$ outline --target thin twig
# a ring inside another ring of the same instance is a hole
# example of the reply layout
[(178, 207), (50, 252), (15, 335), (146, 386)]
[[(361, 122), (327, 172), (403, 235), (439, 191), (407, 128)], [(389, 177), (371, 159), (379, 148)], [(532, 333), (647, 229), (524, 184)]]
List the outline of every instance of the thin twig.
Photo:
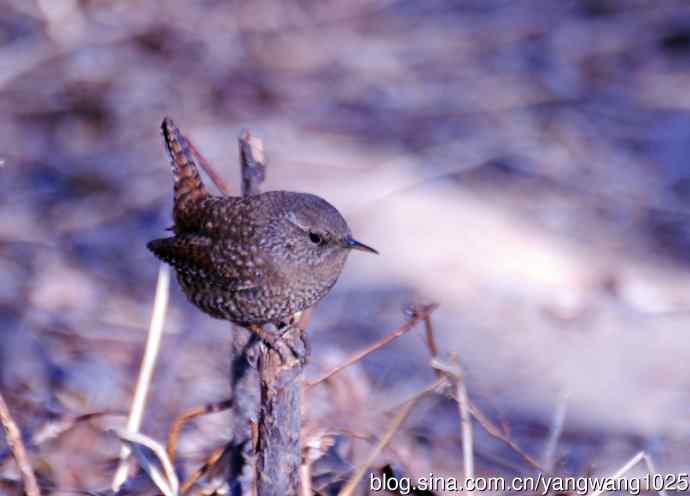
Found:
[[(32, 434), (30, 440), (27, 441), (26, 446), (29, 450), (47, 442), (52, 441), (69, 431), (82, 422), (86, 422), (92, 419), (107, 415), (120, 416), (126, 417), (127, 412), (107, 411), (93, 412), (79, 415), (75, 417), (59, 418), (50, 421), (35, 430)], [(0, 465), (6, 458), (12, 454), (10, 448), (0, 451)]]
[[(640, 451), (634, 456), (617, 471), (613, 474), (605, 478), (608, 480), (615, 480), (623, 478), (631, 469), (641, 461), (645, 463), (647, 470), (650, 475), (659, 474), (650, 456), (644, 451)], [(607, 489), (600, 489), (590, 494), (589, 496), (599, 496), (607, 492)], [(662, 496), (666, 496), (665, 490), (661, 489), (656, 492)]]
[(301, 491), (300, 496), (312, 496), (314, 493), (312, 482), (312, 467), (315, 462), (326, 455), (329, 449), (335, 445), (335, 437), (337, 433), (332, 431), (328, 432), (324, 431), (316, 425), (308, 425), (301, 429), (301, 436), (303, 440), (303, 444), (302, 459), (300, 467), (300, 471)]
[(308, 381), (305, 387), (311, 388), (327, 380), (335, 374), (355, 363), (367, 355), (379, 349), (412, 329), (416, 323), (430, 315), (438, 306), (438, 304), (431, 304), (423, 307), (414, 313), (410, 319), (398, 328), (389, 333), (381, 339), (361, 350), (351, 355), (351, 357), (313, 381)]
[[(425, 324), (425, 334), (427, 347), (429, 351), (430, 355), (432, 359), (436, 358), (438, 354), (438, 347), (434, 335), (432, 322), (431, 315), (427, 315), (424, 320)], [(443, 373), (439, 370), (434, 368), (434, 371), (437, 377), (440, 377)]]
[[(535, 469), (544, 472), (549, 472), (535, 459), (528, 454), (518, 445), (513, 440), (506, 432), (494, 424), (481, 410), (481, 409), (468, 398), (467, 406), (469, 411), (483, 429), (491, 436), (501, 441), (519, 455), (530, 465)], [(440, 369), (446, 371), (447, 366), (441, 362), (432, 360), (432, 366)]]
[[(471, 419), (468, 396), (466, 386), (464, 373), (461, 368), (457, 356), (452, 358), (452, 364), (446, 364), (435, 358), (431, 360), (431, 364), (434, 369), (439, 370), (446, 374), (452, 379), (455, 384), (458, 405), (461, 424), (461, 431), (463, 458), (463, 468), (466, 479), (474, 479), (473, 433)], [(473, 491), (467, 491), (467, 494), (473, 494)]]
[(469, 409), (472, 415), (478, 422), (481, 427), (491, 436), (501, 441), (519, 455), (530, 465), (535, 469), (544, 472), (548, 472), (538, 461), (524, 451), (511, 437), (498, 427), (471, 401), (469, 401)]
[[(137, 433), (140, 428), (147, 397), (156, 361), (158, 356), (168, 302), (170, 273), (168, 265), (161, 264), (159, 271), (151, 320), (143, 359), (127, 426), (127, 431)], [(127, 478), (128, 472), (128, 459), (131, 452), (130, 448), (126, 445), (121, 448), (119, 464), (113, 479), (112, 486), (113, 491), (117, 492)]]
[(438, 348), (434, 337), (432, 324), (431, 315), (427, 315), (424, 320), (425, 322), (425, 333), (427, 345), (429, 351), (432, 358), (436, 357), (438, 353)]
[[(473, 434), (471, 418), (469, 411), (469, 404), (467, 390), (463, 374), (462, 376), (456, 379), (456, 389), (458, 397), (459, 412), (461, 420), (463, 459), (463, 465), (465, 477), (473, 480), (475, 475), (474, 468), (473, 439)], [(471, 490), (468, 494), (474, 494)]]
[(547, 471), (551, 471), (553, 469), (556, 459), (556, 449), (563, 430), (567, 410), (568, 400), (568, 394), (562, 391), (559, 395), (549, 436), (545, 445), (543, 457), (543, 463), (544, 467)]
[(175, 459), (175, 453), (180, 431), (187, 422), (196, 417), (219, 412), (229, 409), (233, 404), (232, 398), (215, 403), (210, 403), (199, 407), (195, 407), (185, 412), (176, 419), (173, 424), (169, 433), (166, 448), (167, 454), (172, 463)]
[(198, 469), (193, 472), (183, 483), (180, 490), (181, 494), (185, 494), (199, 479), (205, 475), (232, 449), (232, 443), (228, 443), (223, 447), (216, 448), (209, 456), (204, 464)]
[(40, 496), (40, 490), (33, 470), (28, 458), (26, 450), (22, 440), (21, 432), (10, 414), (9, 409), (1, 393), (0, 395), (0, 422), (2, 423), (5, 434), (6, 441), (16, 462), (19, 469), (27, 496)]
[(401, 406), (397, 414), (382, 437), (374, 448), (369, 454), (365, 462), (358, 467), (341, 491), (338, 494), (338, 496), (352, 496), (357, 487), (369, 468), (380, 454), (390, 442), (393, 437), (409, 414), (412, 408), (417, 402), (421, 398), (427, 394), (434, 391), (447, 380), (445, 378), (439, 378), (431, 384), (407, 399)]
[(111, 410), (103, 410), (105, 411), (91, 412), (71, 417), (57, 419), (49, 422), (35, 432), (31, 439), (30, 445), (35, 447), (47, 442), (52, 441), (69, 431), (82, 422), (87, 422), (93, 419), (106, 416), (119, 416), (124, 417), (128, 414), (122, 410), (122, 412)]
[(197, 148), (191, 140), (187, 137), (189, 148), (199, 161), (199, 164), (220, 192), (227, 196), (231, 194), (232, 190), (224, 180), (217, 174), (215, 170)]
[(242, 185), (242, 196), (254, 195), (259, 193), (261, 183), (265, 180), (266, 172), (265, 158), (262, 141), (258, 138), (252, 135), (247, 129), (241, 132), (239, 139), (239, 145)]

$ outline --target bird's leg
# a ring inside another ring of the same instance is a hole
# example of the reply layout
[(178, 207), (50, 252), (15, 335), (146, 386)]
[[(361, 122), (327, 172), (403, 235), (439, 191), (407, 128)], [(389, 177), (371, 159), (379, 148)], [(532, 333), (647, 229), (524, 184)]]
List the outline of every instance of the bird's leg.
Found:
[[(286, 320), (277, 324), (278, 329), (282, 338), (293, 353), (300, 361), (302, 366), (307, 364), (311, 351), (310, 343), (307, 339), (305, 330), (298, 324), (302, 313), (298, 312), (290, 317)], [(288, 335), (292, 332), (296, 332), (302, 345), (302, 350), (297, 351), (291, 343), (291, 339)]]
[(287, 364), (294, 360), (295, 358), (300, 361), (303, 361), (301, 354), (291, 346), (289, 342), (280, 335), (268, 331), (261, 326), (253, 324), (251, 324), (246, 328), (249, 330), (260, 338), (268, 346), (279, 354), (283, 363)]
[[(293, 323), (293, 319), (291, 319), (289, 323), (285, 323), (281, 335), (285, 335), (291, 331), (297, 332), (300, 341), (304, 350), (305, 351), (301, 354), (294, 353), (302, 361), (302, 365), (306, 365), (311, 354), (311, 347), (310, 342), (307, 338), (305, 330), (298, 326), (296, 322)], [(294, 352), (294, 347), (289, 348)]]
[(305, 330), (299, 329), (300, 334), (299, 336), (301, 341), (304, 348), (304, 356), (302, 365), (306, 365), (311, 355), (311, 345), (309, 339), (307, 338)]
[[(285, 322), (281, 322), (282, 332), (284, 334), (290, 331), (290, 329), (295, 329), (299, 334), (299, 338), (304, 348), (304, 353), (300, 359), (302, 361), (302, 365), (306, 365), (310, 355), (311, 355), (311, 344), (307, 339), (306, 329), (304, 327), (305, 322), (303, 320), (309, 321), (308, 316), (304, 311), (292, 313)], [(306, 316), (306, 319), (302, 319)]]

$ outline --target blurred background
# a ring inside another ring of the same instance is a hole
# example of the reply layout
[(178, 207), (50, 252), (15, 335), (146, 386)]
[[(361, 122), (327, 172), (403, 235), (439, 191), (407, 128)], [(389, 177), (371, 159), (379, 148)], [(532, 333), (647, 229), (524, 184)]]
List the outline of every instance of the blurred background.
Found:
[[(687, 472), (690, 443), (690, 163), (690, 7), (686, 1), (603, 0), (299, 1), (2, 0), (0, 24), (0, 388), (31, 444), (32, 459), (43, 482), (59, 489), (108, 488), (120, 443), (103, 431), (124, 421), (112, 416), (77, 423), (58, 435), (38, 436), (49, 427), (86, 413), (128, 410), (144, 344), (159, 264), (144, 246), (171, 224), (172, 181), (158, 125), (169, 114), (229, 183), (239, 191), (237, 135), (246, 127), (262, 137), (269, 163), (266, 188), (306, 191), (325, 197), (344, 213), (358, 239), (379, 249), (380, 257), (353, 253), (336, 288), (315, 310), (309, 332), (313, 350), (306, 374), (310, 379), (404, 323), (404, 304), (439, 302), (432, 321), (442, 353), (458, 353), (471, 398), (523, 451), (546, 468), (560, 474), (609, 474), (643, 449), (663, 473)], [(382, 433), (397, 405), (435, 379), (420, 327), (341, 374), (346, 386), (323, 388), (304, 398), (308, 425), (338, 434), (316, 486), (329, 495), (372, 448), (371, 435)], [(227, 397), (231, 330), (192, 308), (173, 282), (164, 344), (142, 430), (163, 441), (172, 420), (187, 408)], [(457, 406), (449, 397), (433, 396), (421, 401), (378, 462), (413, 476), (432, 473), (462, 476), (461, 442)], [(479, 474), (513, 476), (537, 473), (525, 457), (475, 424), (475, 460)], [(184, 432), (178, 456), (185, 471), (197, 467), (230, 431), (226, 412), (201, 419)], [(5, 445), (0, 442), (0, 478), (8, 489), (17, 473)]]

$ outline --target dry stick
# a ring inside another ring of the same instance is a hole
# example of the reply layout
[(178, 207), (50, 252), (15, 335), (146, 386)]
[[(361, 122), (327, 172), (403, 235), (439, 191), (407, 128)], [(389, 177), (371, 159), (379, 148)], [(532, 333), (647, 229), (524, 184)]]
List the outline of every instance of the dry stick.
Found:
[(217, 174), (215, 170), (206, 159), (198, 150), (191, 140), (187, 137), (189, 147), (192, 152), (197, 158), (202, 168), (217, 188), (225, 195), (230, 195), (232, 190), (222, 178)]
[[(127, 413), (112, 411), (102, 411), (100, 412), (93, 412), (79, 415), (75, 417), (61, 418), (49, 421), (41, 427), (37, 428), (27, 443), (29, 450), (47, 442), (54, 440), (72, 429), (80, 423), (88, 421), (94, 418), (101, 417), (107, 415), (126, 416)], [(11, 450), (8, 448), (5, 450), (0, 451), (0, 465), (3, 463), (6, 457), (12, 454)]]
[(392, 331), (382, 338), (364, 349), (354, 353), (349, 359), (335, 367), (318, 378), (312, 381), (307, 382), (307, 388), (310, 388), (329, 379), (330, 377), (360, 360), (367, 355), (379, 349), (412, 329), (416, 323), (427, 318), (438, 306), (438, 304), (431, 304), (423, 307), (418, 311), (413, 314), (412, 318), (398, 328)]
[[(436, 358), (438, 354), (438, 347), (434, 336), (431, 315), (427, 315), (425, 319), (425, 334), (427, 347), (429, 351), (430, 355), (432, 359)], [(437, 377), (442, 377), (443, 372), (437, 369), (433, 369)]]
[[(253, 336), (244, 329), (238, 327), (234, 329), (232, 340), (231, 385), (233, 397), (238, 399), (230, 405), (232, 409), (232, 440), (225, 449), (233, 454), (229, 475), (229, 483), (235, 481), (241, 485), (243, 493), (255, 492), (254, 475), (245, 469), (252, 464), (254, 441), (255, 420), (259, 407), (259, 378), (257, 372), (251, 365), (254, 360)], [(260, 183), (265, 179), (265, 162), (262, 143), (245, 130), (240, 135), (238, 140), (242, 180), (241, 195), (246, 196), (260, 193)], [(189, 148), (197, 158), (202, 168), (221, 193), (229, 196), (232, 190), (214, 169), (188, 137)], [(171, 431), (168, 443), (168, 452), (172, 458), (180, 428), (188, 418), (182, 421), (177, 431)]]
[[(312, 471), (311, 467), (313, 460), (309, 459), (305, 450), (302, 454), (299, 476), (300, 476), (301, 492), (301, 496), (313, 496), (312, 480), (311, 482), (312, 475)], [(300, 329), (304, 331), (308, 326), (312, 316), (312, 308), (308, 308), (298, 314), (297, 313), (295, 325)]]
[(240, 135), (239, 140), (239, 148), (241, 169), (242, 185), (242, 195), (246, 196), (259, 194), (261, 183), (265, 180), (266, 174), (265, 156), (263, 149), (263, 143), (259, 138), (252, 136), (248, 130), (244, 130)]
[[(472, 429), (471, 416), (469, 412), (469, 404), (466, 385), (463, 375), (456, 377), (456, 393), (458, 397), (459, 412), (461, 420), (462, 443), (463, 453), (463, 465), (465, 477), (473, 480), (475, 475), (474, 468), (473, 441), (473, 433)], [(470, 490), (467, 494), (474, 494)]]
[[(251, 464), (252, 450), (252, 426), (258, 411), (258, 400), (259, 380), (257, 372), (252, 368), (254, 339), (249, 332), (236, 326), (233, 330), (231, 352), (232, 356), (230, 378), (232, 394), (237, 401), (232, 402), (232, 439), (228, 444), (227, 450), (233, 453), (233, 462), (229, 471), (229, 481), (231, 485), (236, 482), (242, 486), (242, 492), (247, 493), (253, 490), (254, 476), (244, 468)], [(242, 172), (242, 195), (257, 194), (265, 173), (258, 174), (254, 171), (263, 167), (263, 157), (260, 163), (253, 159), (251, 144), (252, 137), (245, 130), (238, 139), (239, 143)], [(200, 165), (221, 193), (229, 196), (232, 190), (214, 169), (189, 138), (187, 138), (191, 150), (198, 160)], [(189, 418), (178, 420), (177, 430), (173, 427), (168, 440), (168, 452), (172, 458), (180, 428)], [(256, 149), (261, 149), (260, 142)]]
[(425, 317), (425, 333), (427, 345), (429, 351), (432, 358), (436, 357), (438, 353), (438, 348), (434, 337), (431, 316), (430, 314)]
[[(302, 374), (303, 366), (301, 361), (293, 360), (289, 363), (285, 363), (279, 354), (272, 349), (262, 347), (259, 356), (258, 365), (261, 382), (261, 402), (258, 421), (257, 464), (257, 492), (259, 496), (298, 496), (300, 492), (299, 468), (301, 464), (301, 414), (300, 409)], [(304, 348), (299, 337), (292, 339), (284, 334), (282, 339), (290, 339), (290, 347), (300, 356), (304, 356)]]
[(559, 439), (562, 433), (567, 410), (568, 400), (568, 393), (563, 391), (559, 395), (553, 421), (547, 441), (544, 448), (543, 461), (544, 468), (548, 471), (553, 469), (556, 459), (556, 451)]
[[(545, 473), (550, 471), (545, 469), (540, 463), (524, 451), (520, 446), (515, 443), (509, 435), (498, 427), (471, 401), (467, 397), (467, 408), (472, 417), (476, 419), (479, 424), (488, 434), (504, 443), (526, 461), (530, 465), (535, 469)], [(439, 364), (442, 368), (444, 365), (432, 359), (432, 366), (440, 371)], [(459, 400), (458, 392), (456, 390), (456, 400)]]
[[(170, 273), (167, 265), (161, 264), (159, 271), (151, 320), (143, 359), (127, 426), (127, 432), (136, 433), (140, 428), (148, 392), (159, 350), (164, 324), (165, 314), (168, 302)], [(123, 445), (120, 455), (120, 461), (112, 482), (112, 490), (116, 493), (127, 478), (128, 472), (128, 460), (131, 450), (129, 446)]]
[(544, 472), (548, 472), (540, 463), (528, 454), (518, 445), (512, 439), (509, 435), (504, 432), (493, 423), (473, 402), (469, 401), (469, 409), (473, 417), (477, 420), (479, 424), (488, 434), (504, 443), (515, 452), (519, 455), (530, 465), (535, 469)]
[[(618, 470), (613, 474), (605, 478), (607, 480), (615, 480), (620, 479), (632, 469), (636, 465), (641, 461), (644, 461), (649, 474), (653, 477), (655, 474), (659, 474), (650, 456), (644, 451), (640, 451)], [(600, 489), (590, 494), (589, 496), (600, 496), (609, 491), (605, 489)], [(657, 492), (662, 496), (666, 496), (666, 491), (660, 488)]]
[(1, 393), (0, 395), (0, 422), (2, 423), (5, 434), (6, 441), (17, 464), (23, 481), (25, 491), (28, 496), (40, 496), (40, 490), (38, 486), (34, 472), (28, 458), (27, 453), (22, 440), (21, 432), (11, 416), (7, 405)]
[(185, 494), (198, 480), (206, 474), (227, 454), (228, 454), (231, 448), (231, 444), (227, 443), (225, 447), (216, 448), (209, 456), (204, 464), (190, 475), (181, 486), (180, 491), (181, 494)]
[(404, 421), (417, 401), (425, 395), (436, 390), (441, 384), (448, 382), (442, 377), (412, 396), (402, 404), (397, 414), (380, 440), (371, 452), (363, 464), (359, 466), (342, 490), (338, 494), (338, 496), (349, 496), (353, 495), (359, 483), (376, 459), (389, 443)]
[[(161, 492), (166, 496), (178, 496), (179, 492), (179, 482), (172, 463), (169, 459), (162, 445), (151, 438), (142, 434), (122, 429), (112, 431), (123, 441), (130, 445), (141, 466)], [(161, 473), (158, 469), (148, 458), (146, 454), (141, 448), (142, 445), (152, 451), (157, 457), (165, 473)]]
[[(298, 359), (285, 363), (274, 350), (261, 345), (257, 362), (260, 380), (260, 403), (257, 428), (258, 434), (256, 445), (256, 488), (258, 496), (298, 496), (300, 492), (299, 470), (301, 459), (301, 441), (300, 437), (301, 423), (300, 409), (302, 382), (303, 361)], [(242, 192), (244, 196), (258, 194), (261, 184), (265, 178), (266, 168), (262, 142), (247, 131), (243, 131), (240, 137), (239, 143), (242, 183)], [(305, 353), (300, 329), (293, 325), (284, 333), (282, 339), (303, 358)]]
[[(432, 359), (431, 364), (434, 369), (439, 370), (448, 375), (455, 382), (457, 400), (459, 408), (459, 413), (461, 421), (461, 428), (463, 459), (464, 478), (474, 480), (474, 473), (473, 435), (467, 391), (463, 372), (459, 364), (457, 356), (452, 358), (452, 364), (446, 364), (436, 359)], [(473, 494), (473, 491), (465, 491), (469, 494)]]
[[(260, 394), (260, 381), (258, 372), (253, 365), (257, 360), (256, 355), (258, 351), (255, 337), (247, 330), (238, 326), (233, 326), (230, 373), (231, 393), (234, 400), (231, 410), (232, 426), (232, 438), (229, 448), (230, 452), (229, 459), (228, 481), (231, 487), (239, 485), (242, 494), (254, 495), (256, 490), (254, 454), (257, 434), (256, 422), (259, 410)], [(257, 163), (254, 159), (251, 163), (248, 159), (252, 157), (250, 137), (245, 130), (238, 138), (242, 183), (241, 192), (243, 196), (258, 194), (263, 176), (253, 173), (251, 167)]]
[(193, 408), (185, 412), (176, 419), (173, 424), (169, 433), (166, 448), (166, 452), (170, 460), (174, 463), (176, 447), (180, 431), (188, 421), (199, 416), (220, 412), (230, 408), (233, 404), (232, 398), (215, 403), (211, 403), (198, 407)]

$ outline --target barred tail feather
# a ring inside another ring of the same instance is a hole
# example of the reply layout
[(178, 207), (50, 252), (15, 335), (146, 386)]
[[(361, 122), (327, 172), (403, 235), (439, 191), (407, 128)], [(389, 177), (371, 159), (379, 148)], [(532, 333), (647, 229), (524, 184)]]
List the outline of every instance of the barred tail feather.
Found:
[(209, 195), (199, 174), (198, 167), (186, 137), (180, 131), (171, 119), (166, 117), (163, 121), (161, 126), (166, 147), (171, 159), (171, 164), (175, 182), (174, 189), (174, 217), (177, 223), (187, 207), (208, 197)]

